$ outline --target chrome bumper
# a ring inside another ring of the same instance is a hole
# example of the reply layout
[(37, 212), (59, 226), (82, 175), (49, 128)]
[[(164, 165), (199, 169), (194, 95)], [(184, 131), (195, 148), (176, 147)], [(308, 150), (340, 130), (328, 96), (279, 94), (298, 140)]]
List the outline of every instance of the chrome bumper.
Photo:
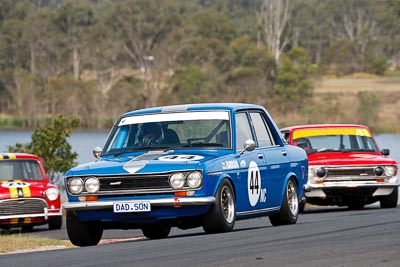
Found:
[(152, 207), (158, 207), (162, 206), (167, 207), (174, 207), (193, 206), (197, 206), (210, 205), (215, 203), (215, 197), (183, 197), (181, 198), (154, 199), (127, 200), (115, 201), (116, 200), (108, 201), (96, 201), (74, 202), (68, 202), (63, 204), (63, 208), (69, 211), (80, 210), (89, 210), (108, 209), (112, 209), (114, 203), (118, 202), (141, 201), (149, 201)]
[(44, 217), (45, 221), (46, 220), (50, 217), (55, 216), (62, 216), (62, 209), (61, 209), (57, 212), (55, 212), (51, 210), (49, 211), (46, 207), (43, 212), (44, 213), (26, 214), (10, 215), (6, 215), (0, 216), (0, 220), (8, 219), (25, 218), (31, 218)]
[(353, 189), (366, 188), (375, 188), (376, 190), (372, 195), (373, 197), (378, 196), (383, 196), (391, 194), (393, 190), (398, 188), (400, 186), (396, 183), (368, 183), (362, 182), (364, 183), (350, 182), (327, 182), (323, 184), (307, 184), (304, 186), (305, 192), (305, 197), (327, 197), (323, 190), (328, 189), (340, 189), (344, 191)]

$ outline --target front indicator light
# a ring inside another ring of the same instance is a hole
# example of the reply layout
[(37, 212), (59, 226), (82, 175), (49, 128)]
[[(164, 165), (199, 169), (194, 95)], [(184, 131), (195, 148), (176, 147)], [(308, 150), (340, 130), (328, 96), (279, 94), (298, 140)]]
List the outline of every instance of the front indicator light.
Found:
[(98, 196), (88, 195), (90, 196), (85, 196), (85, 201), (97, 201), (98, 200)]

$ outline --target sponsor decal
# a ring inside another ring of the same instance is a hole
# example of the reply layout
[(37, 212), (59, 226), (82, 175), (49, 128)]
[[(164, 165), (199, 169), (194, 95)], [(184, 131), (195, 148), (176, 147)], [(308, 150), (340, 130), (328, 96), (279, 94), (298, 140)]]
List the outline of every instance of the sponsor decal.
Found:
[(181, 162), (184, 161), (196, 161), (204, 159), (204, 157), (203, 156), (195, 155), (166, 155), (158, 158), (158, 160), (163, 161)]
[(222, 169), (226, 170), (227, 169), (237, 169), (239, 168), (239, 164), (237, 160), (230, 160), (222, 162)]

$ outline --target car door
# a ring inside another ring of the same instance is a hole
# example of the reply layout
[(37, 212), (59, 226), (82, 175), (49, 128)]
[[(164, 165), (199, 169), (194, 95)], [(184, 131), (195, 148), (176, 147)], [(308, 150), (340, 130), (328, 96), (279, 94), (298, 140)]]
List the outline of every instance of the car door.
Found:
[(263, 196), (268, 207), (277, 207), (281, 205), (282, 195), (285, 179), (290, 170), (290, 162), (288, 154), (284, 146), (280, 141), (280, 136), (274, 131), (271, 123), (266, 115), (263, 112), (256, 111), (250, 112), (250, 116), (255, 133), (258, 150), (257, 154), (263, 154), (264, 163), (265, 165), (262, 169), (262, 191), (261, 195)]
[(239, 186), (237, 189), (237, 210), (240, 216), (250, 215), (259, 210), (260, 212), (267, 207), (264, 193), (265, 189), (263, 178), (265, 170), (266, 164), (264, 155), (261, 149), (257, 148), (252, 151), (244, 151), (244, 144), (246, 140), (250, 139), (254, 140), (254, 131), (252, 130), (250, 118), (247, 112), (238, 112), (235, 117), (236, 121), (235, 133), (236, 147), (240, 169), (239, 178)]

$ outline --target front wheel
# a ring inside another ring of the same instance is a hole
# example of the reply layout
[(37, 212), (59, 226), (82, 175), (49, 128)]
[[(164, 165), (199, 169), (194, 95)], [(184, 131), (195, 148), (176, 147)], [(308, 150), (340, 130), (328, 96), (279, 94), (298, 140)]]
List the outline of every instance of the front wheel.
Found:
[(380, 203), (380, 207), (383, 208), (393, 208), (397, 207), (398, 199), (398, 188), (395, 188), (391, 194), (387, 196), (381, 198)]
[(84, 222), (80, 220), (72, 211), (68, 211), (66, 215), (66, 221), (67, 233), (71, 243), (77, 246), (93, 246), (98, 244), (101, 239), (103, 232), (103, 228), (99, 222)]
[(236, 218), (236, 203), (233, 188), (230, 182), (225, 178), (220, 184), (217, 191), (216, 196), (216, 201), (215, 203), (206, 214), (203, 220), (203, 228), (206, 233), (215, 233), (228, 232), (233, 230)]
[(294, 224), (297, 222), (299, 211), (299, 203), (296, 184), (293, 179), (289, 179), (288, 183), (287, 183), (281, 208), (279, 213), (269, 216), (270, 221), (273, 226), (277, 226), (290, 224)]
[(158, 226), (153, 226), (141, 229), (145, 237), (151, 239), (160, 239), (168, 237), (168, 236), (170, 232), (171, 228), (170, 226), (162, 225), (156, 225)]
[(62, 216), (56, 216), (56, 217), (50, 220), (48, 224), (50, 230), (54, 230), (59, 229), (62, 227)]

